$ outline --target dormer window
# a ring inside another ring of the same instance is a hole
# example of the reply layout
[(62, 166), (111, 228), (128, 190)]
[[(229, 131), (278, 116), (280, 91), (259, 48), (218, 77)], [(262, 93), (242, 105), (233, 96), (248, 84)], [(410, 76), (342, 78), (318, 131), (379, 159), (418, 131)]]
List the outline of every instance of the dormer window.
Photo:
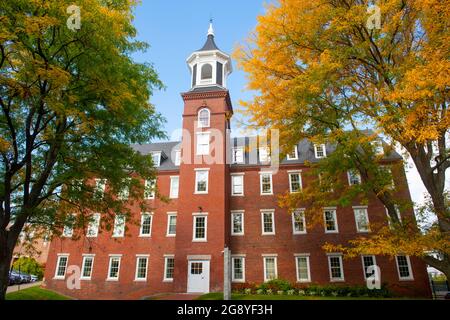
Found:
[(211, 64), (204, 64), (201, 69), (201, 80), (212, 80), (212, 77), (213, 69)]
[(210, 126), (210, 112), (208, 109), (204, 108), (198, 112), (198, 127), (201, 128), (206, 128)]
[(160, 166), (161, 158), (161, 152), (154, 152), (150, 155), (152, 155), (152, 160), (155, 167), (159, 167)]
[(326, 149), (325, 144), (316, 144), (315, 146), (314, 144), (315, 158), (319, 159), (327, 157), (326, 156)]

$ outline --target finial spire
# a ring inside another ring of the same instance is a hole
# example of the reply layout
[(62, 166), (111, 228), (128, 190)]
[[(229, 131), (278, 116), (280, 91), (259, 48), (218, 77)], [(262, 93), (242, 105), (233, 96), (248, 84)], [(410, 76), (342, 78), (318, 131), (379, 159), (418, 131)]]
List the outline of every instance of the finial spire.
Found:
[(213, 21), (213, 20), (211, 17), (208, 31), (208, 36), (210, 35), (214, 36)]

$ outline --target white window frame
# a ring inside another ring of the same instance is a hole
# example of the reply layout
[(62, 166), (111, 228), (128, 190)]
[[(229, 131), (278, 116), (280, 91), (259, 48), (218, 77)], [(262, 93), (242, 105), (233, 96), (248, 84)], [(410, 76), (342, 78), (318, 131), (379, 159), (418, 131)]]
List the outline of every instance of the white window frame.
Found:
[[(173, 274), (172, 274), (172, 278), (167, 278), (168, 262), (169, 259), (173, 259), (174, 261), (174, 266), (175, 264), (175, 255), (171, 254), (167, 254), (165, 255), (164, 256), (164, 269), (163, 282), (173, 282), (174, 278), (173, 279)], [(172, 273), (175, 271), (173, 269)]]
[(175, 153), (174, 165), (176, 166), (180, 166), (181, 164), (181, 150), (176, 150)]
[[(355, 206), (353, 207), (355, 223), (357, 232), (360, 233), (366, 233), (370, 232), (369, 222), (368, 209), (366, 206)], [(360, 229), (360, 228), (358, 223), (357, 212), (361, 210), (364, 210), (365, 218), (367, 222), (367, 224), (366, 229)]]
[[(140, 228), (139, 237), (151, 237), (152, 233), (153, 218), (154, 214), (153, 212), (142, 212), (141, 215), (141, 221)], [(150, 217), (150, 229), (148, 234), (144, 234), (143, 231), (143, 226), (144, 220), (146, 217)]]
[[(267, 164), (271, 162), (271, 158), (270, 149), (269, 147), (260, 147), (259, 149), (258, 147), (259, 161), (259, 162), (263, 164)], [(263, 156), (263, 155), (265, 155), (265, 160)]]
[[(263, 209), (259, 212), (261, 212), (261, 234), (264, 235), (274, 235), (276, 234), (275, 223), (275, 210), (271, 209)], [(270, 232), (265, 232), (264, 229), (264, 215), (266, 214), (271, 214), (272, 220), (272, 231)]]
[[(170, 176), (170, 185), (169, 196), (171, 199), (175, 199), (179, 197), (179, 176)], [(178, 181), (177, 182), (177, 187), (175, 192), (174, 188), (174, 180)]]
[(94, 213), (92, 216), (93, 220), (89, 222), (86, 234), (87, 239), (88, 238), (93, 238), (98, 237), (100, 221), (101, 217), (100, 213)]
[[(232, 148), (232, 163), (235, 164), (241, 164), (245, 162), (245, 158), (244, 147), (236, 147)], [(236, 156), (236, 151), (240, 151), (242, 156), (242, 160), (240, 161), (239, 162)]]
[[(277, 259), (277, 255), (267, 254), (268, 255), (263, 255), (263, 259), (264, 277), (264, 282), (271, 281), (269, 280), (277, 279), (278, 277)], [(272, 279), (268, 279), (267, 276), (267, 259), (274, 259), (274, 269), (275, 277)]]
[[(122, 256), (121, 254), (110, 254), (109, 257), (109, 261), (107, 277), (106, 281), (119, 281), (120, 272), (120, 268), (121, 264)], [(110, 277), (111, 270), (112, 264), (113, 259), (118, 259), (118, 266), (117, 277)]]
[[(67, 221), (65, 224), (63, 228), (62, 237), (68, 238), (72, 238), (73, 236), (74, 230), (73, 226), (74, 224), (73, 222), (75, 221), (71, 221), (71, 225), (67, 225)], [(66, 219), (66, 220), (74, 220), (76, 216), (75, 214), (69, 214)]]
[[(296, 144), (294, 147), (294, 151), (293, 149), (292, 152), (287, 154), (287, 160), (298, 160), (298, 147)], [(295, 153), (295, 157), (291, 157), (291, 153), (293, 152)]]
[(155, 199), (156, 180), (157, 179), (152, 179), (154, 180), (145, 180), (144, 185), (144, 199), (147, 200)]
[[(66, 274), (70, 255), (65, 253), (60, 253), (62, 254), (57, 254), (57, 259), (55, 272), (53, 280), (54, 279), (65, 279)], [(66, 258), (66, 262), (64, 268), (64, 275), (58, 275), (58, 273), (61, 261), (62, 258)]]
[[(296, 271), (296, 276), (297, 282), (302, 283), (307, 283), (311, 282), (311, 278), (310, 259), (310, 254), (308, 253), (300, 253), (298, 254), (294, 254), (295, 259)], [(299, 267), (299, 263), (298, 259), (300, 258), (306, 258), (307, 270), (308, 278), (306, 279), (302, 279), (300, 278)]]
[[(245, 173), (232, 173), (231, 176), (231, 195), (234, 196), (244, 196), (244, 179)], [(235, 193), (235, 189), (234, 188), (235, 184), (234, 183), (234, 178), (236, 177), (240, 177), (242, 182), (242, 193)]]
[[(342, 254), (340, 253), (333, 253), (327, 255), (329, 272), (330, 282), (341, 282), (345, 281), (345, 277), (344, 273), (343, 262)], [(339, 278), (335, 278), (332, 276), (331, 265), (331, 258), (339, 258), (340, 268), (341, 273), (341, 277)]]
[[(147, 281), (148, 273), (149, 259), (149, 255), (147, 254), (137, 254), (136, 257), (135, 280), (134, 278), (134, 281), (139, 282), (145, 282)], [(140, 259), (144, 259), (146, 260), (145, 273), (145, 277), (143, 278), (138, 278), (139, 263)]]
[[(349, 186), (360, 185), (361, 185), (362, 181), (360, 173), (356, 170), (348, 170), (347, 172), (348, 184)], [(358, 183), (357, 184), (353, 184), (351, 181), (351, 176), (353, 172), (358, 179)]]
[[(298, 209), (293, 210), (291, 214), (292, 218), (292, 226), (293, 234), (296, 235), (306, 234), (307, 233), (306, 222), (305, 213), (305, 209), (301, 208), (296, 208)], [(296, 224), (295, 218), (295, 214), (298, 212), (300, 212), (303, 223), (304, 229), (303, 231), (297, 231), (295, 227), (295, 222)]]
[[(80, 280), (91, 280), (93, 271), (95, 258), (95, 254), (83, 254), (82, 257), (82, 264), (81, 271)], [(84, 270), (86, 266), (86, 260), (90, 258), (91, 259), (92, 259), (90, 274), (89, 276), (84, 276)]]
[[(232, 282), (237, 283), (245, 283), (245, 255), (241, 255), (237, 254), (231, 256), (231, 266)], [(236, 279), (235, 276), (235, 269), (234, 260), (241, 260), (242, 266), (242, 279)]]
[[(208, 155), (210, 154), (210, 132), (197, 132), (196, 135), (196, 154), (197, 156)], [(200, 144), (200, 142), (204, 142), (200, 139), (200, 136), (207, 136), (208, 138), (207, 137), (208, 144), (204, 144)], [(200, 146), (204, 146), (203, 147), (199, 148)], [(207, 149), (205, 146), (207, 145)]]
[[(177, 218), (177, 212), (167, 212), (167, 222), (166, 233), (166, 237), (174, 237), (176, 236)], [(170, 224), (172, 216), (173, 218), (174, 216), (176, 220), (175, 227), (175, 233), (169, 233), (170, 229)]]
[[(273, 195), (273, 173), (271, 172), (261, 172), (259, 173), (260, 177), (260, 195)], [(270, 177), (270, 193), (263, 193), (263, 176), (264, 176), (267, 175)]]
[[(409, 255), (396, 255), (395, 258), (397, 268), (398, 276), (400, 281), (410, 281), (414, 280), (414, 277), (412, 268)], [(400, 273), (399, 263), (398, 262), (398, 258), (399, 256), (403, 256), (406, 258), (407, 264), (409, 270), (409, 274), (411, 274), (407, 277), (402, 277)]]
[(371, 257), (373, 260), (374, 266), (377, 266), (376, 257), (375, 255), (361, 255), (361, 264), (362, 262), (363, 273), (364, 279), (367, 279), (366, 271), (366, 267), (364, 261), (364, 257)]
[(383, 142), (379, 139), (377, 139), (370, 142), (374, 150), (375, 154), (376, 155), (384, 155), (384, 149)]
[[(290, 193), (297, 193), (301, 192), (303, 188), (302, 181), (302, 171), (288, 171), (289, 183), (289, 187)], [(298, 175), (299, 177), (299, 190), (297, 191), (293, 191), (292, 184), (292, 175)]]
[[(209, 109), (207, 108), (201, 108), (198, 112), (197, 116), (198, 128), (208, 128), (210, 127), (210, 123), (211, 113)], [(208, 115), (208, 121), (206, 125), (203, 125), (201, 121), (201, 114), (203, 111), (207, 111)]]
[(97, 178), (93, 181), (95, 181), (94, 192), (94, 196), (98, 195), (100, 199), (101, 198), (103, 197), (106, 190), (107, 179), (103, 179)]
[[(194, 213), (193, 216), (193, 234), (192, 241), (195, 242), (207, 242), (207, 233), (208, 227), (207, 229), (208, 221), (208, 215), (205, 213)], [(205, 231), (204, 238), (196, 238), (196, 231), (197, 219), (199, 218), (201, 217), (205, 218)]]
[[(337, 216), (337, 209), (333, 207), (334, 208), (324, 208), (323, 211), (324, 225), (325, 233), (338, 233), (339, 231)], [(327, 226), (326, 211), (333, 211), (333, 217), (335, 226), (335, 230), (327, 230)]]
[[(161, 163), (161, 153), (163, 152), (159, 151), (153, 151), (155, 152), (151, 152), (152, 159), (154, 163), (155, 168), (156, 167), (160, 167)], [(157, 161), (155, 161), (154, 156), (157, 156)]]
[[(318, 159), (322, 159), (327, 157), (326, 149), (326, 145), (324, 144), (314, 144), (314, 148), (315, 158)], [(318, 153), (318, 149), (319, 145), (322, 149), (323, 151), (323, 156), (319, 156)]]
[(125, 236), (126, 218), (127, 217), (123, 214), (116, 214), (114, 220), (113, 232), (112, 237), (117, 238), (121, 238)]
[[(208, 194), (209, 186), (209, 171), (208, 167), (207, 169), (200, 168), (198, 169), (194, 169), (195, 171), (195, 194)], [(206, 173), (206, 191), (199, 191), (198, 188), (199, 177), (200, 173)]]
[[(234, 236), (244, 236), (245, 232), (244, 221), (244, 215), (245, 211), (243, 210), (232, 210), (231, 213), (231, 235)], [(234, 229), (234, 216), (236, 215), (241, 215), (241, 219), (242, 231), (240, 232), (235, 232)]]

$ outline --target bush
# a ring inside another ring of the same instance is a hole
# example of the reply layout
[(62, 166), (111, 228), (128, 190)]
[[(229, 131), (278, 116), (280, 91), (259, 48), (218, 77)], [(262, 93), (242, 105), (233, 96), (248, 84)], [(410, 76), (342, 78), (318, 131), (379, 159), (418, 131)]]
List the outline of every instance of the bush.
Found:
[(262, 289), (267, 292), (269, 289), (273, 292), (283, 291), (285, 292), (289, 290), (293, 289), (293, 287), (288, 281), (280, 279), (276, 279), (268, 281), (262, 284), (257, 288)]
[(37, 276), (40, 281), (43, 278), (44, 272), (43, 266), (38, 263), (34, 258), (26, 257), (20, 257), (13, 265), (13, 269), (18, 271), (19, 269), (21, 273), (24, 273)]

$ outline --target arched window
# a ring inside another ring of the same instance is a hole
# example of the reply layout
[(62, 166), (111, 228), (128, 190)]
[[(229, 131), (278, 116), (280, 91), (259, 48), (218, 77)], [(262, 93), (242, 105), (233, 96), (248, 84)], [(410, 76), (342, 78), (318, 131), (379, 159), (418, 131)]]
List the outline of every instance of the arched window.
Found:
[(207, 80), (212, 79), (212, 66), (209, 64), (204, 64), (201, 69), (201, 80)]
[(202, 128), (209, 127), (210, 125), (210, 112), (208, 109), (204, 108), (198, 112), (198, 127)]

